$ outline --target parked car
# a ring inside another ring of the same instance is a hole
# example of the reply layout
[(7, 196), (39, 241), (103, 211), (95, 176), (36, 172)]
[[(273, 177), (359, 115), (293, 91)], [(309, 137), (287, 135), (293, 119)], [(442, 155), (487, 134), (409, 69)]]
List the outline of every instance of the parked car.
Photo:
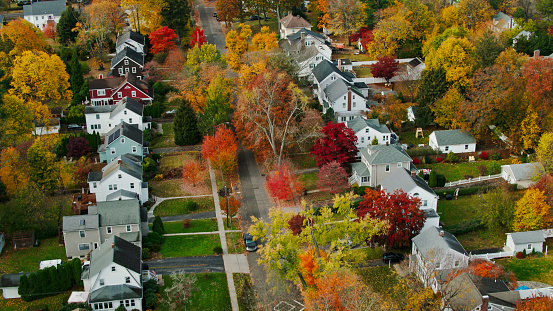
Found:
[(384, 263), (389, 263), (400, 262), (404, 260), (404, 256), (403, 254), (391, 252), (386, 252), (388, 253), (384, 253), (382, 259)]
[(213, 17), (217, 17), (217, 12), (213, 12)]
[(251, 21), (259, 20), (263, 19), (259, 16), (255, 15), (251, 16), (248, 18), (248, 21)]
[(76, 124), (70, 124), (67, 126), (68, 130), (80, 130), (83, 128), (80, 125)]
[(247, 251), (253, 252), (257, 250), (257, 245), (253, 238), (250, 234), (243, 234), (244, 241), (246, 248)]

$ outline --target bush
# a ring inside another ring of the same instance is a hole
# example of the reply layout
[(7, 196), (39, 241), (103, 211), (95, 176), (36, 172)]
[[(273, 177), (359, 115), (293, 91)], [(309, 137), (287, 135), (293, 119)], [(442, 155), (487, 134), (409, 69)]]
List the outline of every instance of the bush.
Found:
[(219, 255), (223, 253), (223, 250), (221, 246), (215, 246), (213, 249), (213, 251), (214, 253)]
[(126, 311), (128, 310), (124, 307), (126, 306), (120, 305), (114, 310), (117, 311)]
[(153, 179), (153, 181), (163, 181), (164, 179), (164, 178), (163, 174), (156, 174)]
[(142, 259), (145, 260), (150, 259), (150, 252), (149, 248), (143, 247), (142, 250)]
[(190, 228), (191, 226), (191, 220), (189, 219), (184, 219), (182, 223), (182, 227), (185, 228)]
[(444, 187), (447, 181), (445, 176), (441, 174), (438, 173), (437, 176), (437, 187)]
[(161, 159), (161, 155), (156, 153), (152, 153), (151, 156), (152, 159), (157, 162), (157, 161)]
[(146, 157), (143, 162), (143, 171), (146, 172), (153, 172), (157, 170), (157, 165), (155, 161), (152, 158)]
[(481, 177), (482, 176), (487, 175), (488, 169), (486, 165), (485, 164), (481, 164), (483, 165), (478, 166), (478, 169)]
[(413, 164), (418, 165), (420, 163), (420, 159), (418, 158), (414, 158), (413, 160)]
[(413, 158), (414, 157), (421, 156), (434, 155), (438, 154), (438, 152), (430, 147), (428, 146), (424, 147), (411, 148), (407, 150), (406, 151), (409, 156)]
[(156, 216), (153, 222), (152, 231), (158, 233), (159, 235), (163, 235), (165, 232), (164, 226), (160, 216)]
[(432, 164), (433, 161), (431, 157), (430, 156), (426, 156), (425, 155), (424, 160), (426, 163), (427, 164)]
[(151, 129), (145, 129), (143, 132), (143, 140), (151, 142), (155, 138), (155, 134), (153, 130)]
[(482, 160), (486, 160), (488, 159), (488, 155), (487, 153), (483, 151), (484, 152), (481, 152), (479, 156)]
[(501, 165), (497, 162), (493, 161), (490, 166), (488, 172), (491, 175), (497, 174), (501, 173)]
[(516, 254), (516, 258), (518, 259), (522, 259), (524, 258), (524, 254), (521, 252), (517, 252)]
[(524, 259), (527, 255), (526, 249), (524, 249), (522, 253), (523, 253), (523, 254)]
[(452, 163), (460, 161), (459, 160), (458, 158), (451, 150), (447, 155), (445, 160), (448, 162)]
[(458, 235), (475, 231), (485, 228), (486, 226), (482, 221), (475, 219), (473, 220), (465, 221), (454, 225), (449, 227), (447, 227), (447, 231), (451, 233), (451, 234)]
[(157, 280), (152, 279), (150, 280), (149, 280), (143, 284), (143, 291), (144, 295), (143, 299), (145, 306), (148, 310), (152, 309), (157, 305), (157, 301), (158, 299), (156, 294), (159, 293), (160, 288), (156, 281)]
[(496, 160), (496, 161), (501, 159), (501, 155), (500, 154), (496, 152), (496, 153), (493, 154), (491, 158), (494, 160)]
[(543, 252), (535, 252), (535, 255), (539, 258), (545, 257), (544, 256)]
[(437, 163), (439, 163), (443, 160), (442, 159), (441, 157), (437, 157), (436, 160)]
[(360, 196), (364, 196), (365, 194), (365, 190), (371, 187), (364, 186), (360, 186), (362, 187), (353, 187), (353, 189), (352, 189), (355, 194)]
[(199, 205), (194, 201), (189, 200), (184, 203), (184, 207), (189, 211), (195, 211)]
[(437, 173), (435, 171), (431, 171), (429, 176), (428, 185), (432, 188), (437, 187), (438, 180), (437, 179)]

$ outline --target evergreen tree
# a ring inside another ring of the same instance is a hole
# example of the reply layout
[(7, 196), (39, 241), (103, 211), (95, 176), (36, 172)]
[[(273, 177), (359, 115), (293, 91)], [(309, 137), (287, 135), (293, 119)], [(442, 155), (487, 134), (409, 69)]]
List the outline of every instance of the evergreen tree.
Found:
[(32, 273), (28, 276), (29, 284), (29, 292), (28, 301), (30, 301), (36, 299), (37, 295), (38, 295), (40, 290), (38, 282), (36, 273)]
[(82, 68), (77, 55), (76, 51), (74, 51), (73, 54), (70, 65), (71, 70), (70, 75), (70, 80), (71, 88), (75, 97), (79, 96), (80, 94), (81, 89), (84, 83)]
[(198, 128), (197, 122), (197, 117), (194, 111), (187, 101), (182, 99), (176, 113), (173, 125), (174, 129), (174, 138), (175, 144), (180, 146), (189, 145), (194, 145), (200, 141), (200, 134)]
[(152, 230), (153, 232), (157, 232), (158, 234), (163, 235), (165, 232), (164, 226), (160, 216), (156, 216), (153, 222)]
[[(173, 29), (177, 35), (179, 40), (186, 39), (189, 34), (190, 30), (189, 23), (191, 8), (190, 2), (186, 0), (166, 0), (167, 6), (160, 12), (163, 17), (162, 25), (167, 27)], [(182, 41), (187, 43), (187, 40)]]
[(66, 45), (70, 41), (75, 42), (76, 36), (77, 38), (78, 33), (71, 30), (77, 25), (79, 14), (71, 6), (67, 6), (66, 10), (62, 13), (58, 23), (56, 31), (59, 42)]
[(415, 101), (417, 102), (418, 106), (416, 110), (416, 121), (417, 126), (425, 127), (426, 126), (433, 121), (433, 115), (429, 107), (431, 105), (438, 99), (442, 97), (449, 90), (449, 84), (446, 79), (446, 73), (443, 68), (426, 70), (422, 73), (420, 83)]
[(70, 262), (72, 267), (73, 277), (73, 284), (77, 285), (75, 286), (80, 286), (82, 285), (81, 274), (82, 273), (81, 262), (78, 258), (72, 258), (74, 259)]
[(53, 292), (59, 292), (61, 291), (60, 280), (60, 276), (57, 267), (49, 267), (48, 270), (49, 275), (50, 279), (50, 291)]
[(27, 275), (21, 275), (19, 279), (19, 282), (18, 293), (24, 301), (28, 301), (29, 287), (29, 281)]
[(437, 175), (435, 171), (433, 169), (430, 173), (428, 183), (429, 187), (436, 187), (438, 182), (437, 177)]

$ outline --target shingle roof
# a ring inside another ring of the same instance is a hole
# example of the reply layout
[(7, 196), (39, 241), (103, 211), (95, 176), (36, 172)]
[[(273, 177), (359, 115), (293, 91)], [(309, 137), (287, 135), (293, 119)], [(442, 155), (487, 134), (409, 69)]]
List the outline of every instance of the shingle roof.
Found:
[[(91, 229), (95, 229), (99, 228), (99, 219), (98, 215), (89, 214), (87, 215), (83, 215), (63, 216), (63, 232), (70, 232)], [(81, 223), (84, 221), (84, 224)]]
[(432, 132), (435, 134), (436, 140), (439, 146), (453, 145), (472, 144), (476, 142), (474, 138), (464, 131), (457, 129), (452, 130), (442, 130)]
[(545, 241), (544, 234), (542, 230), (537, 230), (533, 231), (519, 232), (510, 233), (506, 233), (507, 235), (511, 235), (512, 239), (515, 244), (524, 244), (536, 242), (543, 242)]
[(58, 0), (56, 1), (32, 2), (31, 4), (23, 6), (23, 16), (40, 15), (47, 15), (51, 14), (54, 16), (60, 17), (62, 13), (66, 8), (66, 0)]
[(89, 172), (87, 182), (100, 181), (101, 181), (102, 177), (102, 171), (91, 171), (93, 172)]
[(335, 72), (341, 76), (342, 78), (348, 82), (352, 82), (353, 81), (351, 75), (343, 72), (338, 69), (336, 65), (335, 65), (331, 62), (325, 59), (318, 64), (313, 68), (312, 72), (315, 77), (317, 81), (321, 82), (322, 81), (332, 73)]
[(325, 51), (323, 50), (326, 49), (330, 49), (325, 45), (312, 45), (308, 46), (302, 46), (299, 53), (297, 55), (296, 53), (296, 58), (295, 58), (298, 63), (301, 63)]
[(96, 79), (90, 80), (89, 84), (89, 88), (90, 90), (95, 89), (112, 89), (117, 87), (123, 83), (126, 79), (125, 75), (120, 77), (116, 77), (100, 79)]
[(117, 47), (123, 44), (128, 40), (131, 40), (136, 42), (142, 45), (145, 45), (145, 37), (138, 33), (131, 31), (124, 33), (116, 39), (116, 45)]
[(135, 242), (139, 242), (140, 240), (140, 232), (138, 231), (134, 231), (136, 232), (124, 232), (119, 234), (119, 238), (120, 237), (125, 240), (132, 243)]
[(540, 174), (540, 172), (543, 172), (543, 166), (538, 161), (533, 163), (527, 163), (517, 164), (505, 165), (501, 167), (508, 171), (518, 180), (529, 180), (534, 177)]
[(138, 194), (133, 192), (128, 191), (128, 190), (121, 189), (117, 191), (109, 194), (106, 197), (106, 201), (113, 201), (125, 198), (126, 199), (131, 199), (138, 198)]
[(387, 146), (385, 145), (371, 145), (367, 147), (360, 149), (362, 156), (367, 160), (370, 165), (384, 164), (402, 162), (411, 162), (412, 160), (407, 154), (400, 146), (392, 145)]
[(428, 253), (433, 251), (440, 250), (444, 251), (448, 249), (453, 250), (457, 252), (468, 256), (468, 254), (460, 243), (454, 235), (446, 231), (444, 231), (444, 237), (440, 236), (440, 231), (443, 231), (442, 229), (436, 227), (432, 227), (423, 231), (412, 239), (413, 243), (415, 244), (423, 256)]
[(370, 176), (370, 173), (367, 166), (364, 163), (360, 162), (356, 162), (351, 164), (352, 165), (352, 169), (356, 172), (358, 176), (364, 177), (366, 176)]
[(303, 28), (292, 34), (287, 37), (290, 41), (293, 41), (301, 39), (301, 33), (303, 33), (306, 35), (310, 35), (314, 37), (319, 38), (323, 40), (326, 40), (324, 35), (321, 34), (304, 28)]
[(101, 227), (121, 225), (138, 224), (140, 223), (140, 205), (138, 199), (134, 198), (135, 199), (122, 200), (99, 202), (96, 205)]
[(0, 276), (0, 287), (18, 287), (19, 285), (19, 280), (22, 275), (27, 275), (27, 276), (32, 273), (30, 272), (22, 272), (18, 273), (10, 274), (5, 274)]
[(90, 258), (90, 276), (94, 276), (102, 270), (114, 263), (129, 269), (137, 273), (141, 273), (141, 252), (140, 247), (134, 245), (117, 236), (112, 236), (103, 243), (99, 248), (92, 251)]
[(501, 305), (507, 305), (497, 299), (493, 300), (491, 293), (506, 293), (511, 292), (507, 286), (503, 281), (484, 277), (478, 276), (464, 272), (456, 277), (451, 282), (451, 287), (459, 291), (459, 295), (454, 296), (451, 301), (451, 305), (454, 310), (472, 310), (483, 303), (482, 296), (489, 295), (491, 303), (497, 303)]
[(142, 298), (142, 289), (138, 287), (130, 286), (126, 284), (119, 285), (104, 286), (90, 293), (89, 300), (90, 303), (109, 301), (131, 299)]
[(290, 28), (311, 27), (311, 24), (301, 16), (295, 16), (291, 14), (289, 14), (280, 20), (282, 24), (285, 28)]
[(112, 174), (120, 170), (138, 179), (142, 180), (142, 168), (141, 161), (139, 162), (132, 157), (128, 154), (124, 154), (118, 157), (102, 169), (102, 180), (108, 177)]
[(118, 53), (112, 58), (111, 65), (110, 69), (114, 69), (116, 65), (120, 63), (123, 59), (127, 58), (131, 60), (137, 64), (142, 67), (144, 64), (144, 56), (141, 54), (130, 48), (126, 47)]
[(142, 145), (143, 139), (143, 132), (139, 128), (134, 125), (129, 124), (125, 122), (122, 122), (107, 133), (105, 137), (104, 142), (98, 149), (104, 150), (116, 140), (121, 136), (131, 139), (137, 143)]
[(141, 116), (143, 115), (143, 111), (144, 105), (139, 102), (136, 100), (130, 97), (126, 97), (120, 101), (116, 106), (111, 113), (110, 117), (112, 117), (125, 108)]
[(412, 176), (405, 168), (401, 168), (396, 170), (389, 176), (381, 182), (381, 187), (387, 191), (385, 192), (393, 193), (397, 190), (401, 190), (406, 193), (410, 192), (413, 189), (418, 186), (431, 194), (435, 196), (435, 193), (428, 185), (423, 179), (417, 176)]
[(346, 122), (347, 127), (351, 129), (356, 133), (357, 133), (363, 130), (367, 127), (368, 127), (372, 128), (381, 133), (390, 133), (390, 131), (385, 124), (380, 124), (380, 123), (378, 119), (370, 119), (366, 120), (360, 116), (356, 116), (353, 120), (349, 121)]

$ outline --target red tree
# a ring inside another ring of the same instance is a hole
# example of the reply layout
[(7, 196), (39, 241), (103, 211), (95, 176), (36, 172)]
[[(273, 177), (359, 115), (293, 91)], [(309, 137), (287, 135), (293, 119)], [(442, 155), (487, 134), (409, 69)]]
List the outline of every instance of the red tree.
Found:
[(332, 161), (322, 166), (319, 172), (317, 186), (319, 190), (327, 190), (331, 193), (337, 193), (344, 189), (348, 187), (348, 175), (345, 169), (336, 161)]
[(183, 181), (187, 184), (191, 184), (195, 187), (197, 183), (201, 182), (205, 175), (205, 171), (202, 166), (200, 162), (193, 159), (190, 159), (184, 162), (183, 167), (182, 173)]
[[(241, 205), (241, 203), (239, 199), (234, 197), (235, 196), (229, 196), (228, 199), (228, 214), (230, 217), (234, 217), (237, 213)], [(227, 215), (227, 199), (223, 198), (220, 198), (220, 206), (222, 213), (222, 214)]]
[(546, 201), (549, 206), (553, 208), (553, 176), (552, 176), (548, 174), (544, 175), (535, 183), (533, 187), (538, 189), (541, 191), (543, 191), (546, 197)]
[(267, 178), (266, 186), (268, 190), (270, 196), (275, 199), (282, 200), (290, 200), (294, 198), (304, 191), (303, 185), (295, 174), (293, 174), (288, 165), (284, 164), (275, 172), (271, 172)]
[(553, 298), (545, 296), (537, 296), (539, 297), (534, 297), (520, 301), (516, 303), (516, 311), (548, 311), (553, 310)]
[(371, 72), (374, 77), (379, 78), (383, 78), (389, 83), (394, 76), (398, 69), (399, 62), (395, 60), (392, 56), (383, 56), (379, 57), (377, 62), (371, 65)]
[(198, 46), (200, 49), (203, 43), (207, 43), (207, 41), (205, 37), (203, 29), (197, 28), (196, 26), (196, 28), (192, 35), (191, 34), (190, 47)]
[(324, 136), (318, 139), (310, 149), (311, 156), (315, 156), (317, 161), (317, 166), (321, 167), (326, 164), (336, 160), (343, 167), (345, 164), (354, 162), (358, 151), (356, 146), (357, 138), (353, 130), (346, 127), (344, 123), (340, 123), (334, 124), (330, 122), (322, 128), (321, 132)]
[(306, 217), (299, 214), (297, 214), (292, 216), (290, 220), (288, 222), (290, 229), (294, 235), (299, 235), (306, 226), (304, 223)]
[(470, 273), (476, 275), (493, 279), (499, 279), (504, 281), (508, 283), (510, 288), (514, 289), (514, 288), (518, 287), (517, 281), (513, 273), (504, 271), (506, 270), (503, 267), (489, 261), (482, 259), (473, 259), (469, 264), (466, 270)]
[(42, 30), (44, 34), (47, 38), (56, 39), (56, 23), (52, 20), (51, 20), (47, 22), (47, 23), (43, 28), (43, 30)]
[(218, 126), (215, 135), (213, 136), (206, 135), (203, 140), (202, 149), (202, 157), (209, 159), (214, 169), (221, 170), (225, 173), (230, 173), (236, 168), (237, 162), (237, 143), (236, 138), (231, 129), (224, 126)]
[(361, 43), (364, 49), (366, 49), (368, 43), (370, 43), (374, 38), (372, 31), (365, 27), (361, 27), (359, 31), (350, 35), (349, 39), (349, 43), (357, 42), (360, 38), (361, 39)]
[(361, 218), (367, 215), (372, 218), (376, 218), (382, 220), (386, 220), (391, 224), (386, 236), (376, 237), (380, 242), (385, 242), (388, 248), (405, 246), (409, 244), (412, 237), (418, 234), (423, 227), (426, 217), (420, 207), (420, 199), (414, 198), (399, 190), (391, 194), (382, 191), (378, 192), (371, 189), (367, 189), (363, 201), (360, 203), (357, 215)]
[(149, 34), (149, 39), (152, 46), (151, 53), (156, 54), (166, 52), (174, 48), (175, 48), (175, 44), (174, 40), (177, 39), (177, 36), (173, 30), (165, 26), (160, 28), (153, 32)]
[(67, 157), (79, 158), (90, 153), (92, 151), (89, 142), (85, 138), (81, 137), (70, 137), (68, 143), (66, 147), (67, 153)]

